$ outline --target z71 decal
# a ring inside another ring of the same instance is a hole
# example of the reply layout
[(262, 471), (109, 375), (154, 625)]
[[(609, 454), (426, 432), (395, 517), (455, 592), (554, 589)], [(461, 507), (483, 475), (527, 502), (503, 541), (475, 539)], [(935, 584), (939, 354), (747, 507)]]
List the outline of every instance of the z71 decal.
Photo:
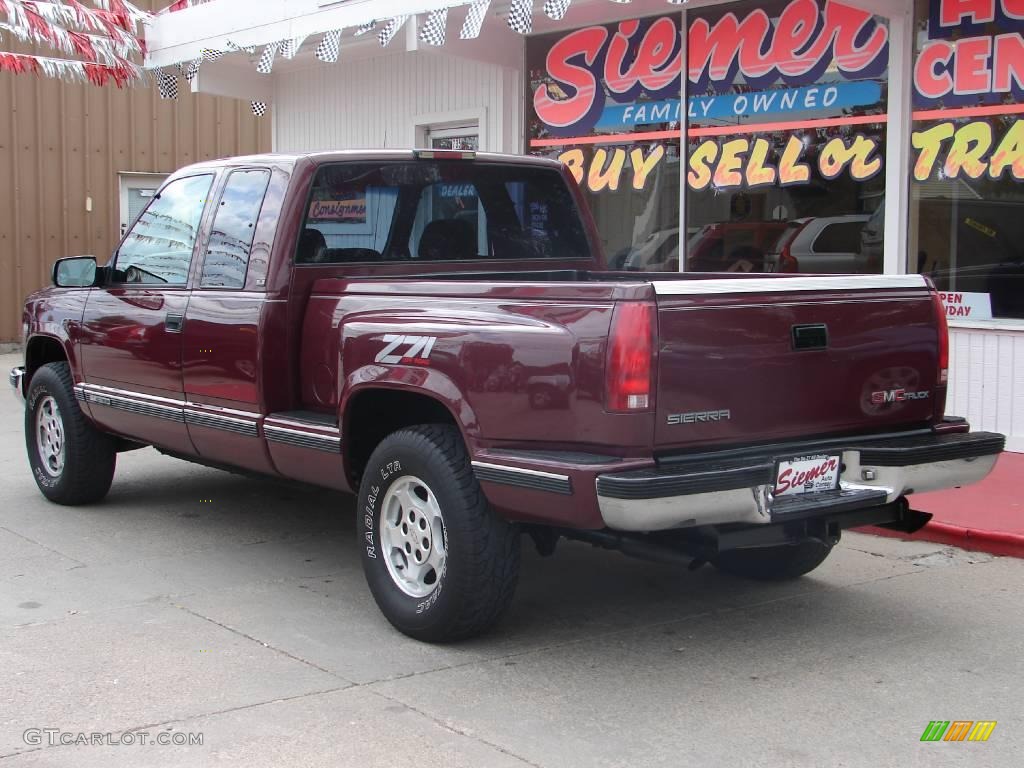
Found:
[(429, 358), (437, 337), (431, 336), (423, 336), (386, 334), (382, 337), (386, 346), (375, 356), (375, 362), (380, 363), (394, 364), (403, 363), (419, 365), (429, 365)]

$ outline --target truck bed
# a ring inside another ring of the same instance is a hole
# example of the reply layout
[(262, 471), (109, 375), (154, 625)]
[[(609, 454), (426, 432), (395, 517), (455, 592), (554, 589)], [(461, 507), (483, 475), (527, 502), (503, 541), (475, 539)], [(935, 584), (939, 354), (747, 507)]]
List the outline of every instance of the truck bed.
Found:
[[(567, 327), (553, 305), (577, 302), (596, 312), (622, 302), (652, 302), (656, 307), (653, 415), (646, 445), (658, 452), (705, 450), (710, 447), (923, 428), (942, 418), (946, 383), (939, 381), (938, 328), (933, 296), (923, 276), (844, 276), (693, 274), (555, 270), (530, 272), (466, 272), (387, 279), (324, 279), (313, 285), (313, 305), (376, 295), (398, 303), (407, 324), (432, 314), (433, 309), (407, 314), (410, 300), (418, 309), (424, 297), (442, 303), (473, 299), (473, 314), (507, 320), (503, 333), (518, 347), (527, 341), (515, 328), (525, 316), (545, 324), (546, 331), (529, 336), (531, 345), (544, 345), (548, 336), (561, 336), (557, 355), (552, 348), (551, 363), (565, 363), (569, 390), (577, 393), (588, 374), (580, 349), (605, 343), (611, 316), (606, 310), (596, 331), (591, 323)], [(636, 445), (632, 430), (624, 428), (630, 416), (623, 416), (622, 446)], [(481, 344), (472, 316), (467, 321), (474, 344)], [(440, 327), (454, 331), (460, 323), (450, 318)], [(564, 350), (566, 330), (576, 351)], [(578, 398), (568, 402), (584, 408)]]

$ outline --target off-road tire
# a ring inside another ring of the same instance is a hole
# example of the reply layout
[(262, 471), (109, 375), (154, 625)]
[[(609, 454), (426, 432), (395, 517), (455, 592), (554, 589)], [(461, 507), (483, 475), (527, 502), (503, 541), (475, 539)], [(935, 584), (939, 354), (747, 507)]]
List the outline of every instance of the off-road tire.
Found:
[[(520, 530), (499, 517), (490, 507), (473, 473), (461, 435), (455, 427), (440, 425), (422, 425), (393, 432), (380, 443), (370, 458), (360, 484), (357, 514), (357, 535), (366, 581), (381, 611), (396, 629), (417, 640), (438, 643), (454, 641), (481, 634), (496, 624), (511, 604), (518, 578), (520, 559)], [(399, 587), (388, 568), (380, 537), (380, 519), (389, 488), (397, 481), (411, 475), (422, 480), (434, 494), (443, 517), (447, 559), (433, 592), (422, 599), (410, 596)]]
[[(40, 491), (49, 500), (62, 505), (80, 505), (98, 502), (106, 496), (111, 485), (116, 463), (116, 448), (114, 439), (96, 429), (84, 415), (74, 395), (73, 380), (69, 365), (62, 362), (43, 365), (34, 374), (28, 386), (24, 421), (27, 453), (33, 476)], [(37, 448), (36, 419), (37, 411), (47, 396), (52, 397), (59, 409), (64, 433), (64, 466), (57, 476), (50, 474), (44, 467)]]
[(721, 570), (744, 578), (767, 581), (779, 581), (795, 579), (808, 573), (821, 565), (831, 552), (832, 547), (816, 539), (807, 539), (796, 544), (768, 547), (730, 550), (719, 554), (713, 562), (715, 566)]

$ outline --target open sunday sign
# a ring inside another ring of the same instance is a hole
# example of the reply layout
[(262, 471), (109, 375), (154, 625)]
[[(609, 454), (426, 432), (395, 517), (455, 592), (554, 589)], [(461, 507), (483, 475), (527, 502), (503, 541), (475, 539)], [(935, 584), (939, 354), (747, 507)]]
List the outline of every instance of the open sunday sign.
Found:
[(946, 309), (948, 318), (958, 318), (984, 320), (992, 319), (991, 301), (990, 294), (975, 292), (940, 292), (940, 297)]

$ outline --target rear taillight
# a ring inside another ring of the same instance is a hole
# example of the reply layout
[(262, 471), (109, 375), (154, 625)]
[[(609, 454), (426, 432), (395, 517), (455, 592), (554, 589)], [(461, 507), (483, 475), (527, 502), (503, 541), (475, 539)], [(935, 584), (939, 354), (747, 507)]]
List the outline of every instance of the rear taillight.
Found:
[(779, 257), (778, 266), (778, 272), (795, 273), (799, 272), (799, 261), (792, 255), (790, 246), (792, 241), (791, 239), (784, 247)]
[(606, 407), (608, 411), (623, 412), (645, 411), (651, 407), (653, 398), (653, 362), (655, 315), (654, 303), (638, 302), (620, 303), (615, 307), (612, 318), (606, 369)]
[(935, 312), (938, 337), (938, 365), (937, 380), (940, 385), (945, 385), (948, 380), (949, 354), (949, 338), (946, 308), (939, 293), (933, 289), (932, 294), (933, 307)]

